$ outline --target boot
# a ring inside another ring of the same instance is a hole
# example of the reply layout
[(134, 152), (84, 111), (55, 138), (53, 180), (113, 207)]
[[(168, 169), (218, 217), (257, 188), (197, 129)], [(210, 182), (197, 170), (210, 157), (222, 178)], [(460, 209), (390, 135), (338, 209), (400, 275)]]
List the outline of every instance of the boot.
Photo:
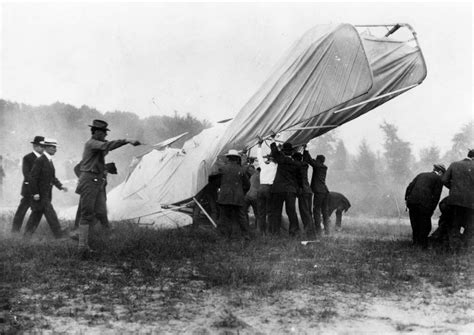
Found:
[(80, 225), (78, 229), (78, 251), (83, 252), (81, 251), (90, 250), (89, 244), (88, 241), (89, 229), (89, 225)]

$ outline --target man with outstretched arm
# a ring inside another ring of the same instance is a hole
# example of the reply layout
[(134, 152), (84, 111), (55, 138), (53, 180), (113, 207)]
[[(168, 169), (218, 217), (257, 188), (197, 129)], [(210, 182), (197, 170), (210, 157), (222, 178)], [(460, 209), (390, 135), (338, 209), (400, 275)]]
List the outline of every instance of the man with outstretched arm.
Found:
[(78, 247), (81, 252), (90, 252), (89, 239), (89, 228), (93, 225), (95, 217), (103, 224), (108, 223), (106, 204), (106, 195), (105, 190), (106, 176), (105, 157), (109, 152), (127, 144), (131, 144), (135, 146), (142, 144), (139, 141), (130, 139), (124, 139), (109, 141), (104, 140), (109, 130), (107, 122), (100, 120), (94, 120), (91, 126), (91, 137), (85, 144), (80, 167), (80, 175), (76, 193), (80, 194), (81, 218), (79, 224), (79, 240)]

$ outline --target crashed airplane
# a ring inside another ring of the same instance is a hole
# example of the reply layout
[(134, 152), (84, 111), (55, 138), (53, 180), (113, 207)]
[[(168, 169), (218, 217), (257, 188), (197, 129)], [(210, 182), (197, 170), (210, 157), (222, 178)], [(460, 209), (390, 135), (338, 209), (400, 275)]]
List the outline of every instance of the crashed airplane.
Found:
[[(248, 150), (257, 144), (257, 135), (266, 138), (276, 132), (280, 141), (289, 141), (298, 146), (362, 115), (401, 94), (421, 84), (427, 73), (425, 62), (414, 31), (408, 24), (369, 26), (355, 26), (348, 24), (316, 26), (304, 34), (290, 49), (275, 68), (273, 73), (233, 119), (204, 130), (184, 143), (181, 149), (167, 147), (160, 150), (153, 150), (135, 160), (125, 181), (108, 193), (108, 207), (110, 220), (130, 220), (162, 227), (173, 227), (190, 224), (192, 220), (190, 216), (179, 212), (180, 205), (193, 199), (206, 185), (209, 177), (216, 170), (216, 163), (228, 149)], [(405, 30), (404, 38), (395, 38), (401, 30)], [(382, 29), (384, 33), (379, 37), (372, 32)]]

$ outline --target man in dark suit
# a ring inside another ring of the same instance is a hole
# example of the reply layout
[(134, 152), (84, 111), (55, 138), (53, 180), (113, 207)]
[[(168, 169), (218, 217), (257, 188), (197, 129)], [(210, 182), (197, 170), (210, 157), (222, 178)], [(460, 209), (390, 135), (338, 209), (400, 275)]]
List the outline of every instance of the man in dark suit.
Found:
[[(452, 206), (453, 213), (452, 222), (448, 230), (448, 235), (450, 247), (456, 251), (462, 246), (467, 247), (472, 243), (473, 234), (474, 214), (474, 148), (468, 151), (467, 159), (451, 163), (442, 179), (443, 183), (449, 190), (448, 205)], [(464, 225), (464, 232), (461, 237), (460, 230)]]
[(336, 230), (341, 230), (342, 220), (342, 213), (347, 211), (351, 206), (349, 201), (343, 194), (336, 192), (329, 192), (328, 199), (328, 217), (330, 217), (335, 210), (336, 212)]
[(230, 150), (226, 155), (228, 161), (224, 166), (219, 169), (220, 181), (220, 190), (217, 201), (220, 207), (219, 228), (224, 235), (229, 238), (233, 235), (242, 235), (248, 238), (248, 231), (245, 219), (242, 217), (241, 212), (245, 202), (245, 190), (250, 189), (250, 182), (245, 170), (239, 163), (241, 158), (237, 150)]
[(304, 149), (303, 156), (303, 160), (309, 164), (313, 169), (311, 181), (311, 188), (314, 194), (313, 201), (313, 210), (314, 222), (316, 230), (316, 234), (321, 235), (321, 217), (322, 215), (324, 229), (326, 234), (329, 235), (330, 231), (329, 226), (328, 203), (328, 197), (329, 191), (326, 184), (327, 166), (324, 164), (325, 160), (325, 155), (317, 155), (316, 159), (312, 159), (308, 151)]
[(443, 185), (441, 178), (446, 171), (445, 167), (440, 164), (434, 164), (432, 172), (426, 172), (418, 174), (415, 178), (408, 186), (406, 190), (405, 197), (406, 204), (409, 211), (410, 222), (412, 227), (414, 245), (419, 245), (425, 249), (428, 245), (428, 236), (431, 230), (431, 217), (439, 201)]
[(289, 232), (290, 236), (296, 236), (299, 231), (299, 224), (296, 209), (296, 200), (298, 188), (302, 188), (301, 162), (295, 161), (291, 156), (294, 152), (292, 144), (288, 142), (284, 142), (280, 152), (275, 142), (270, 143), (271, 154), (277, 165), (277, 169), (271, 190), (272, 196), (272, 207), (269, 218), (270, 228), (270, 233), (279, 234), (281, 226), (282, 211), (284, 202), (289, 222)]
[(308, 178), (308, 171), (309, 165), (307, 162), (303, 162), (303, 155), (299, 152), (295, 152), (292, 156), (293, 159), (301, 163), (301, 169), (302, 187), (299, 188), (297, 194), (298, 204), (300, 215), (306, 234), (309, 239), (315, 238), (315, 228), (311, 209), (313, 192), (312, 192)]
[(34, 140), (30, 142), (33, 146), (33, 151), (23, 157), (22, 164), (22, 170), (24, 178), (23, 183), (21, 189), (21, 200), (13, 219), (12, 229), (12, 233), (18, 233), (21, 229), (22, 224), (27, 211), (31, 206), (32, 199), (32, 195), (30, 191), (30, 175), (33, 165), (37, 158), (41, 156), (43, 152), (44, 148), (40, 143), (44, 140), (44, 136), (35, 136)]
[(25, 229), (25, 236), (28, 237), (32, 235), (36, 229), (44, 213), (44, 215), (55, 237), (59, 238), (64, 236), (59, 223), (56, 213), (52, 204), (52, 186), (54, 185), (60, 190), (67, 192), (67, 188), (62, 185), (55, 175), (55, 169), (52, 160), (52, 156), (57, 152), (57, 140), (45, 138), (41, 143), (44, 147), (44, 153), (34, 162), (30, 177), (30, 189), (32, 196), (32, 202), (31, 206), (32, 212), (27, 222)]

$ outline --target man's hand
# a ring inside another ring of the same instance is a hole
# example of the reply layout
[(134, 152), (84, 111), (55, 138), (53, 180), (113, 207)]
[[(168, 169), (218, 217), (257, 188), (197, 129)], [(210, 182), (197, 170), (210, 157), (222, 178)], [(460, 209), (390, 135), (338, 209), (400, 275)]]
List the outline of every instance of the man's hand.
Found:
[(34, 194), (33, 196), (33, 200), (38, 201), (40, 200), (40, 195), (38, 194)]
[(261, 147), (261, 146), (264, 141), (261, 137), (257, 135), (258, 143), (259, 146)]
[(275, 132), (271, 131), (270, 139), (271, 138), (273, 140), (274, 140), (277, 134)]
[(141, 142), (137, 140), (131, 139), (126, 139), (126, 140), (128, 143), (134, 145), (132, 146), (136, 146), (141, 145)]
[(64, 186), (62, 186), (61, 190), (65, 192), (69, 191), (68, 190), (68, 188)]

